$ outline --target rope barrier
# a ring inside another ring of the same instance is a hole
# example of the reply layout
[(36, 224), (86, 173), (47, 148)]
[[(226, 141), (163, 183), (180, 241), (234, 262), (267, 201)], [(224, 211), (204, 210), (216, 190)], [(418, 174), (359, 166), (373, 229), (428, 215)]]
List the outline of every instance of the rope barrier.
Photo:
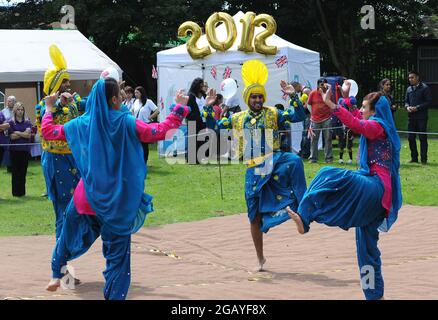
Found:
[[(423, 132), (407, 131), (397, 130), (398, 133), (408, 134), (429, 135), (437, 135), (438, 137), (438, 132)], [(41, 145), (41, 143), (24, 143), (22, 144), (0, 144), (0, 147), (17, 146), (28, 146)], [(202, 133), (185, 136), (184, 135), (184, 139), (213, 134), (211, 133), (215, 131), (212, 131), (208, 132), (202, 132)], [(288, 133), (299, 132), (303, 133), (308, 131), (306, 130), (277, 130), (278, 133)], [(340, 127), (333, 127), (317, 129), (311, 129), (314, 131), (321, 131), (328, 130), (341, 129), (345, 128), (342, 126), (338, 126)], [(229, 130), (227, 129), (219, 129), (222, 130)]]

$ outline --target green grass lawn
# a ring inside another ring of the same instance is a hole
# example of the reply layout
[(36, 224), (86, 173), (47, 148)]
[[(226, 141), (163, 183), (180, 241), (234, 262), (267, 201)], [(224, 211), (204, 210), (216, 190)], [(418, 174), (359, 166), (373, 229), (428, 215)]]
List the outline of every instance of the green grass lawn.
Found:
[[(245, 169), (244, 165), (222, 165), (224, 200), (220, 196), (219, 172), (217, 165), (196, 166), (192, 165), (170, 165), (163, 159), (158, 159), (156, 150), (151, 150), (149, 172), (146, 184), (146, 191), (154, 196), (154, 204), (155, 212), (149, 215), (145, 225), (152, 226), (205, 219), (211, 217), (241, 213), (246, 211), (243, 188)], [(31, 161), (27, 177), (27, 196), (21, 199), (11, 197), (10, 177), (5, 168), (0, 168), (0, 236), (54, 234), (54, 215), (51, 202), (40, 196), (46, 190), (39, 161)], [(409, 159), (409, 149), (407, 140), (402, 140), (402, 156), (401, 177), (403, 188), (404, 204), (408, 204), (424, 206), (438, 206), (438, 198), (436, 194), (438, 187), (438, 140), (429, 140), (429, 154), (430, 164), (426, 166), (406, 164)], [(318, 170), (326, 163), (312, 164), (305, 163), (306, 178), (308, 185)], [(350, 169), (356, 169), (355, 165), (343, 165)], [(339, 149), (335, 148), (335, 160)], [(334, 166), (342, 166), (335, 163)]]
[[(408, 125), (408, 112), (403, 109), (398, 109), (396, 113), (395, 114), (395, 120), (397, 129), (403, 131), (407, 131)], [(428, 130), (428, 132), (437, 132), (438, 134), (438, 109), (429, 109)], [(438, 138), (438, 135), (434, 137)]]

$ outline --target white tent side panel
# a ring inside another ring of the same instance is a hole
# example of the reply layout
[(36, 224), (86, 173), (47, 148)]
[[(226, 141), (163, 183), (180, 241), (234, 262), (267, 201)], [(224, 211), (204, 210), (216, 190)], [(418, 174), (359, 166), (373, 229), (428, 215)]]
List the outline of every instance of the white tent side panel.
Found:
[[(172, 104), (175, 103), (175, 95), (177, 90), (184, 89), (187, 93), (193, 80), (198, 77), (202, 77), (202, 68), (194, 66), (181, 67), (175, 64), (174, 66), (158, 67), (158, 86), (157, 105), (159, 106), (160, 112), (159, 118), (160, 122), (164, 120), (171, 111)], [(173, 154), (173, 149), (172, 143), (175, 144), (174, 135), (165, 140), (158, 143), (158, 150), (159, 156), (169, 156), (169, 152)], [(177, 150), (185, 150), (185, 140), (181, 134), (176, 134), (177, 141), (175, 146)], [(180, 128), (183, 132), (187, 132), (187, 125), (185, 120)]]
[(82, 34), (76, 30), (0, 30), (0, 47), (9, 49), (0, 51), (0, 82), (34, 82), (43, 81), (45, 71), (49, 68), (54, 67), (49, 55), (49, 46), (54, 43), (59, 47), (63, 54), (67, 63), (67, 68), (70, 74), (72, 80), (95, 80), (99, 78), (102, 71), (110, 66), (117, 68), (121, 77), (122, 73), (121, 68)]

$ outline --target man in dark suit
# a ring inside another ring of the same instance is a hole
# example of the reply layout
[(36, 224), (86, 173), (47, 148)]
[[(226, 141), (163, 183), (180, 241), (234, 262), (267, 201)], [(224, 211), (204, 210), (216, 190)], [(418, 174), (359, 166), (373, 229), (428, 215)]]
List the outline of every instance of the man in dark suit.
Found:
[[(415, 71), (411, 71), (408, 76), (408, 78), (410, 85), (407, 89), (405, 103), (405, 107), (408, 112), (408, 131), (413, 132), (427, 132), (428, 110), (432, 103), (432, 94), (430, 89), (426, 84), (421, 81), (419, 73)], [(416, 142), (416, 134), (411, 132), (408, 136), (409, 144), (411, 152), (411, 159), (410, 163), (418, 163), (418, 152)], [(427, 134), (419, 134), (421, 159), (421, 164), (427, 164), (427, 153), (428, 149)]]

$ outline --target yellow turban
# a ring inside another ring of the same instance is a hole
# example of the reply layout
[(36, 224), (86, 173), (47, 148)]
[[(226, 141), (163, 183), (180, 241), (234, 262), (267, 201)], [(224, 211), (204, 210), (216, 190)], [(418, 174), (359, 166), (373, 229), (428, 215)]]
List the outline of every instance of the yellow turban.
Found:
[(49, 53), (52, 61), (55, 67), (49, 69), (45, 72), (44, 79), (44, 86), (43, 90), (46, 95), (50, 95), (58, 91), (64, 79), (70, 79), (70, 76), (67, 71), (67, 65), (64, 57), (62, 53), (59, 48), (55, 45), (51, 45), (49, 48)]
[(243, 97), (246, 104), (249, 105), (249, 97), (253, 94), (262, 94), (266, 102), (267, 97), (266, 92), (264, 86), (268, 79), (268, 70), (265, 64), (258, 60), (249, 60), (244, 63), (242, 67), (242, 78), (244, 82), (245, 86), (243, 93)]

